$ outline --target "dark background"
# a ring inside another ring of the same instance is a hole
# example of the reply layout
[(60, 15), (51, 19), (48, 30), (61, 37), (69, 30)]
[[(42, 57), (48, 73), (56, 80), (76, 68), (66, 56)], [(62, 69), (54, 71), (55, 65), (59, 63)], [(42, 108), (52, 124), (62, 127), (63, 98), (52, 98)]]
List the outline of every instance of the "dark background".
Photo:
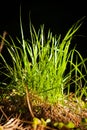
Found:
[[(25, 38), (29, 38), (29, 12), (30, 14), (31, 22), (37, 30), (39, 29), (40, 25), (44, 24), (45, 25), (45, 29), (46, 33), (49, 29), (52, 31), (53, 35), (57, 35), (61, 34), (63, 38), (67, 32), (72, 25), (73, 24), (84, 16), (86, 16), (82, 25), (76, 34), (77, 34), (77, 36), (72, 42), (72, 47), (74, 47), (77, 43), (77, 47), (76, 49), (80, 52), (84, 59), (85, 58), (87, 57), (87, 18), (86, 13), (87, 11), (86, 2), (82, 1), (70, 0), (64, 2), (64, 0), (54, 0), (50, 1), (46, 0), (42, 1), (42, 0), (37, 1), (33, 0), (8, 0), (6, 1), (1, 1), (0, 4), (0, 35), (4, 34), (3, 33), (3, 31), (7, 31), (15, 40), (16, 36), (20, 38), (18, 39), (21, 39), (20, 20), (20, 5), (21, 7), (21, 14)], [(11, 65), (11, 59), (5, 49), (5, 47), (4, 46), (2, 53), (4, 56), (7, 62)], [(6, 77), (5, 77), (1, 75), (0, 77), (0, 81), (4, 81), (3, 79), (7, 82), (9, 82), (8, 79), (6, 80)], [(2, 62), (0, 58), (0, 63)], [(78, 36), (79, 35), (81, 36)]]
[[(20, 28), (20, 5), (21, 7), (21, 11), (23, 26), (24, 30), (25, 38), (28, 38), (29, 32), (29, 12), (31, 17), (31, 21), (37, 30), (38, 28), (39, 30), (40, 25), (43, 24), (45, 25), (45, 30), (48, 31), (49, 27), (55, 36), (55, 34), (60, 34), (63, 36), (64, 36), (70, 27), (78, 20), (84, 16), (86, 16), (86, 4), (84, 1), (80, 1), (76, 3), (76, 1), (66, 1), (64, 2), (63, 0), (61, 1), (56, 0), (52, 1), (41, 1), (27, 0), (29, 1), (23, 0), (15, 0), (9, 1), (9, 0), (7, 1), (2, 1), (2, 3), (0, 3), (0, 35), (2, 35), (3, 31), (6, 30), (11, 36), (15, 38), (16, 36), (21, 37)], [(87, 51), (86, 47), (87, 41), (87, 19), (86, 17), (83, 24), (77, 33), (78, 34), (84, 36), (79, 37), (78, 36), (72, 44), (74, 45), (77, 44), (77, 48), (83, 56), (83, 57), (87, 57)]]

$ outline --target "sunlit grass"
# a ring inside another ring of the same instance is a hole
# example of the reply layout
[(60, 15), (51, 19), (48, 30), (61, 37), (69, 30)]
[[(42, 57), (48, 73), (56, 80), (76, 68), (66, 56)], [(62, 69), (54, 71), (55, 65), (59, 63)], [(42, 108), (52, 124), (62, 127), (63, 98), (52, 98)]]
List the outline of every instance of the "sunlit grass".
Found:
[[(42, 99), (52, 103), (59, 101), (63, 101), (65, 97), (65, 89), (67, 89), (67, 96), (68, 96), (70, 92), (70, 88), (74, 83), (75, 87), (75, 92), (76, 96), (82, 97), (83, 95), (87, 95), (86, 90), (86, 81), (85, 77), (86, 73), (86, 67), (85, 63), (87, 59), (83, 59), (80, 53), (74, 48), (71, 50), (69, 49), (70, 45), (75, 33), (76, 33), (82, 24), (82, 22), (83, 18), (77, 21), (69, 30), (63, 39), (61, 39), (61, 35), (56, 36), (58, 35), (53, 36), (52, 32), (49, 30), (47, 35), (45, 38), (44, 33), (44, 25), (40, 26), (40, 28), (37, 32), (34, 27), (30, 21), (30, 34), (31, 38), (28, 39), (30, 40), (25, 40), (23, 32), (22, 23), (20, 17), (21, 32), (22, 40), (16, 39), (19, 44), (17, 47), (10, 35), (9, 36), (11, 40), (11, 44), (10, 42), (5, 40), (8, 52), (10, 54), (12, 61), (12, 66), (9, 65), (4, 58), (2, 54), (0, 54), (0, 55), (4, 62), (4, 66), (8, 73), (4, 74), (11, 79), (11, 83), (8, 86), (8, 90), (9, 88), (16, 91), (21, 95), (26, 93), (25, 89), (27, 85), (29, 90), (30, 91), (36, 94), (42, 98)], [(84, 80), (84, 86), (81, 86), (82, 80)], [(68, 73), (64, 74), (67, 69), (68, 66)], [(83, 69), (85, 73), (84, 75), (83, 73)], [(80, 61), (77, 60), (79, 59)]]

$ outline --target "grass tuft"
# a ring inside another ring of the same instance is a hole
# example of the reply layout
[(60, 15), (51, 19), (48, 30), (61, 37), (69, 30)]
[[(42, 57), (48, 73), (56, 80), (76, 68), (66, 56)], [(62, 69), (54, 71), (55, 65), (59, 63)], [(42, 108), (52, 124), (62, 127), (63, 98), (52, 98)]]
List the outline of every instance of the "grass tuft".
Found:
[[(4, 66), (8, 73), (6, 73), (2, 72), (8, 77), (10, 77), (11, 81), (11, 82), (8, 86), (8, 90), (9, 88), (16, 91), (20, 94), (22, 95), (26, 93), (26, 86), (28, 86), (29, 91), (33, 92), (39, 96), (44, 100), (46, 100), (51, 103), (54, 103), (59, 101), (63, 101), (65, 98), (65, 91), (67, 87), (67, 97), (70, 93), (70, 89), (73, 83), (75, 87), (75, 92), (76, 96), (80, 96), (82, 98), (83, 94), (87, 96), (86, 89), (87, 91), (85, 75), (87, 71), (85, 63), (87, 59), (83, 59), (83, 58), (79, 52), (74, 48), (70, 51), (70, 45), (75, 33), (76, 33), (81, 26), (84, 18), (81, 19), (76, 22), (69, 30), (63, 39), (61, 39), (61, 35), (56, 36), (58, 35), (53, 36), (52, 32), (49, 30), (47, 35), (45, 38), (44, 33), (44, 25), (40, 26), (40, 28), (37, 33), (34, 27), (30, 21), (30, 36), (31, 36), (29, 40), (25, 40), (23, 32), (22, 22), (20, 16), (20, 23), (21, 31), (22, 41), (17, 38), (17, 42), (19, 43), (19, 46), (16, 46), (11, 36), (9, 35), (12, 44), (5, 40), (8, 52), (10, 54), (12, 61), (12, 66), (9, 65), (6, 61), (2, 54), (0, 52), (0, 57), (1, 57), (4, 63), (3, 67)], [(83, 87), (82, 88), (81, 84), (84, 79), (84, 83), (85, 82)], [(65, 74), (65, 73), (68, 67), (68, 73)], [(82, 73), (84, 70), (84, 74)]]

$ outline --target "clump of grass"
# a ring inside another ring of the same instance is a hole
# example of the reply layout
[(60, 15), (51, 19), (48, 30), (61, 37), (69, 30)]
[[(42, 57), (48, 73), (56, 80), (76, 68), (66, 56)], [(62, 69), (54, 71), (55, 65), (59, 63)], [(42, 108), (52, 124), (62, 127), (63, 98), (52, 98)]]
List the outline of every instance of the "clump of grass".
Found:
[[(82, 24), (82, 22), (83, 18), (77, 21), (69, 30), (63, 39), (61, 39), (61, 35), (56, 36), (58, 35), (53, 36), (52, 32), (49, 30), (47, 35), (45, 38), (44, 33), (44, 25), (40, 26), (40, 28), (37, 33), (34, 27), (30, 21), (30, 36), (31, 36), (29, 40), (25, 40), (23, 32), (22, 23), (20, 18), (22, 41), (17, 38), (17, 43), (18, 41), (20, 47), (16, 46), (16, 45), (11, 37), (12, 36), (9, 36), (11, 40), (12, 44), (5, 40), (7, 47), (8, 53), (10, 54), (12, 61), (12, 66), (8, 65), (1, 53), (0, 55), (4, 62), (4, 67), (7, 69), (8, 73), (4, 75), (6, 75), (12, 79), (10, 85), (9, 83), (8, 88), (10, 88), (16, 92), (20, 94), (25, 94), (25, 89), (27, 85), (29, 90), (30, 91), (34, 93), (35, 93), (42, 98), (42, 99), (52, 103), (59, 101), (63, 101), (65, 97), (64, 91), (67, 87), (68, 89), (68, 96), (70, 92), (71, 82), (75, 83), (75, 89), (76, 95), (80, 95), (82, 97), (85, 92), (86, 94), (86, 83), (85, 76), (82, 72), (82, 69), (84, 69), (86, 75), (86, 68), (85, 63), (86, 59), (83, 59), (81, 55), (75, 48), (71, 50), (69, 50), (70, 45), (71, 41), (75, 34)], [(81, 86), (78, 85), (79, 81), (81, 81), (83, 80), (85, 81), (85, 85), (83, 89), (81, 91)], [(77, 58), (75, 64), (73, 61), (75, 57), (79, 57), (80, 61), (79, 64)], [(65, 74), (65, 72), (67, 68), (68, 65), (69, 69), (69, 70), (67, 74)], [(74, 73), (74, 78), (72, 78), (72, 77)]]

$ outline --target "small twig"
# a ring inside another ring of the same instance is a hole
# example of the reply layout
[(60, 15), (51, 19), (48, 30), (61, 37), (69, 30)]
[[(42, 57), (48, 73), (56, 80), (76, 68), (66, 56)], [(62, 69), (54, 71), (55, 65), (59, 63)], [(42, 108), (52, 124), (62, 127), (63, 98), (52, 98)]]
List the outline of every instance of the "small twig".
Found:
[(29, 98), (30, 96), (29, 97), (28, 87), (26, 85), (26, 92), (27, 102), (30, 113), (32, 117), (33, 119), (34, 117), (34, 115), (31, 107)]
[(7, 34), (6, 30), (5, 32), (4, 30), (2, 38), (0, 45), (0, 54), (2, 50), (4, 45), (4, 40)]
[(2, 113), (7, 120), (8, 121), (9, 120), (7, 116), (4, 111), (3, 111), (1, 106), (0, 105), (0, 109)]

